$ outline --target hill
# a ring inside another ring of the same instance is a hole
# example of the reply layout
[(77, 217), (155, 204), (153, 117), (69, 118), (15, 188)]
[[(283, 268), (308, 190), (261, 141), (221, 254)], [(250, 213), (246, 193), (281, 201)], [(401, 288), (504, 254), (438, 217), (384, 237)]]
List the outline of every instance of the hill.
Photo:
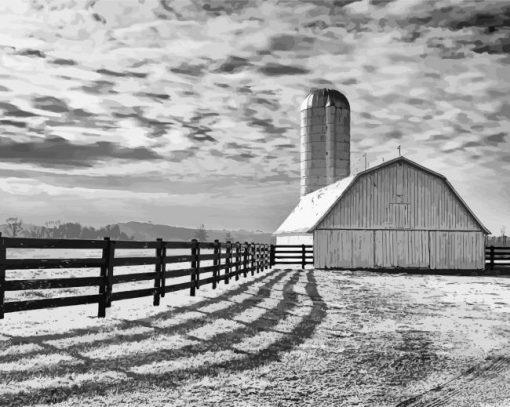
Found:
[[(156, 224), (141, 222), (130, 221), (125, 223), (119, 223), (120, 230), (129, 236), (132, 236), (134, 240), (152, 240), (157, 238), (161, 238), (165, 240), (181, 241), (182, 240), (189, 240), (194, 239), (197, 229)], [(272, 243), (273, 238), (270, 233), (248, 231), (246, 230), (207, 230), (207, 241), (212, 241), (216, 239), (224, 242), (229, 232), (233, 241), (245, 242), (243, 241), (262, 243)]]

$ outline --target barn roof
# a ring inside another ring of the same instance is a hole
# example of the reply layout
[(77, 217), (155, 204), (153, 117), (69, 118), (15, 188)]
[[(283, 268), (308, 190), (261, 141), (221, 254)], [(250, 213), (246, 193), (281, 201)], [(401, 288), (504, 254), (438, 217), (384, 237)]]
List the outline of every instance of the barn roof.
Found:
[(362, 176), (392, 164), (398, 161), (402, 161), (442, 179), (461, 203), (471, 215), (485, 233), (490, 234), (490, 231), (484, 226), (449, 182), (446, 177), (440, 174), (420, 165), (415, 162), (404, 157), (398, 157), (368, 169), (357, 174), (343, 179), (303, 196), (295, 208), (273, 234), (280, 235), (302, 233), (312, 233), (315, 228), (327, 215), (341, 198), (357, 181)]

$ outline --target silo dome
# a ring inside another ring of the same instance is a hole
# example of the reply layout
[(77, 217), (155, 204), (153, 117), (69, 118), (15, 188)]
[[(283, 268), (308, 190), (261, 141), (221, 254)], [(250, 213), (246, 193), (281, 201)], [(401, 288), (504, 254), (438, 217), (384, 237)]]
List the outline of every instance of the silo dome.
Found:
[(334, 106), (342, 108), (350, 109), (350, 105), (346, 97), (340, 92), (336, 90), (332, 89), (311, 89), (309, 93), (305, 98), (301, 105), (301, 110), (302, 110), (314, 107), (319, 107)]
[(305, 98), (301, 106), (301, 196), (305, 195), (350, 175), (350, 106), (346, 97), (339, 91), (332, 89), (313, 89)]

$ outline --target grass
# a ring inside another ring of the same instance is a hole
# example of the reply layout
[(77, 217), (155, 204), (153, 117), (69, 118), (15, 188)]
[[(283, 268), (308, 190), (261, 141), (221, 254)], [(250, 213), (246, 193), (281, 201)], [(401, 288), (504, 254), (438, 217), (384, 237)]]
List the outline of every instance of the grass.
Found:
[(188, 297), (188, 292), (173, 293), (163, 298), (161, 307), (152, 307), (151, 297), (116, 302), (107, 311), (107, 319), (97, 319), (95, 305), (7, 314), (0, 326), (0, 406), (52, 405), (61, 406), (97, 406), (116, 405), (186, 406), (190, 405), (255, 406), (318, 405), (323, 406), (425, 406), (440, 405), (501, 406), (510, 405), (510, 350), (510, 279), (502, 277), (468, 277), (412, 275), (289, 269), (277, 269), (212, 289), (209, 285), (197, 291), (197, 297)]

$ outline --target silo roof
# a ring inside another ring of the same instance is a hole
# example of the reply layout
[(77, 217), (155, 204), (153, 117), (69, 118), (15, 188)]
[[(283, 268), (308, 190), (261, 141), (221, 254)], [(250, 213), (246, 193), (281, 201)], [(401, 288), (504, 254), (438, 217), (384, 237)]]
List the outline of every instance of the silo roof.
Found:
[(315, 89), (311, 90), (309, 94), (305, 98), (301, 105), (301, 110), (312, 108), (333, 106), (350, 109), (350, 105), (345, 95), (337, 90), (324, 88), (322, 89)]

